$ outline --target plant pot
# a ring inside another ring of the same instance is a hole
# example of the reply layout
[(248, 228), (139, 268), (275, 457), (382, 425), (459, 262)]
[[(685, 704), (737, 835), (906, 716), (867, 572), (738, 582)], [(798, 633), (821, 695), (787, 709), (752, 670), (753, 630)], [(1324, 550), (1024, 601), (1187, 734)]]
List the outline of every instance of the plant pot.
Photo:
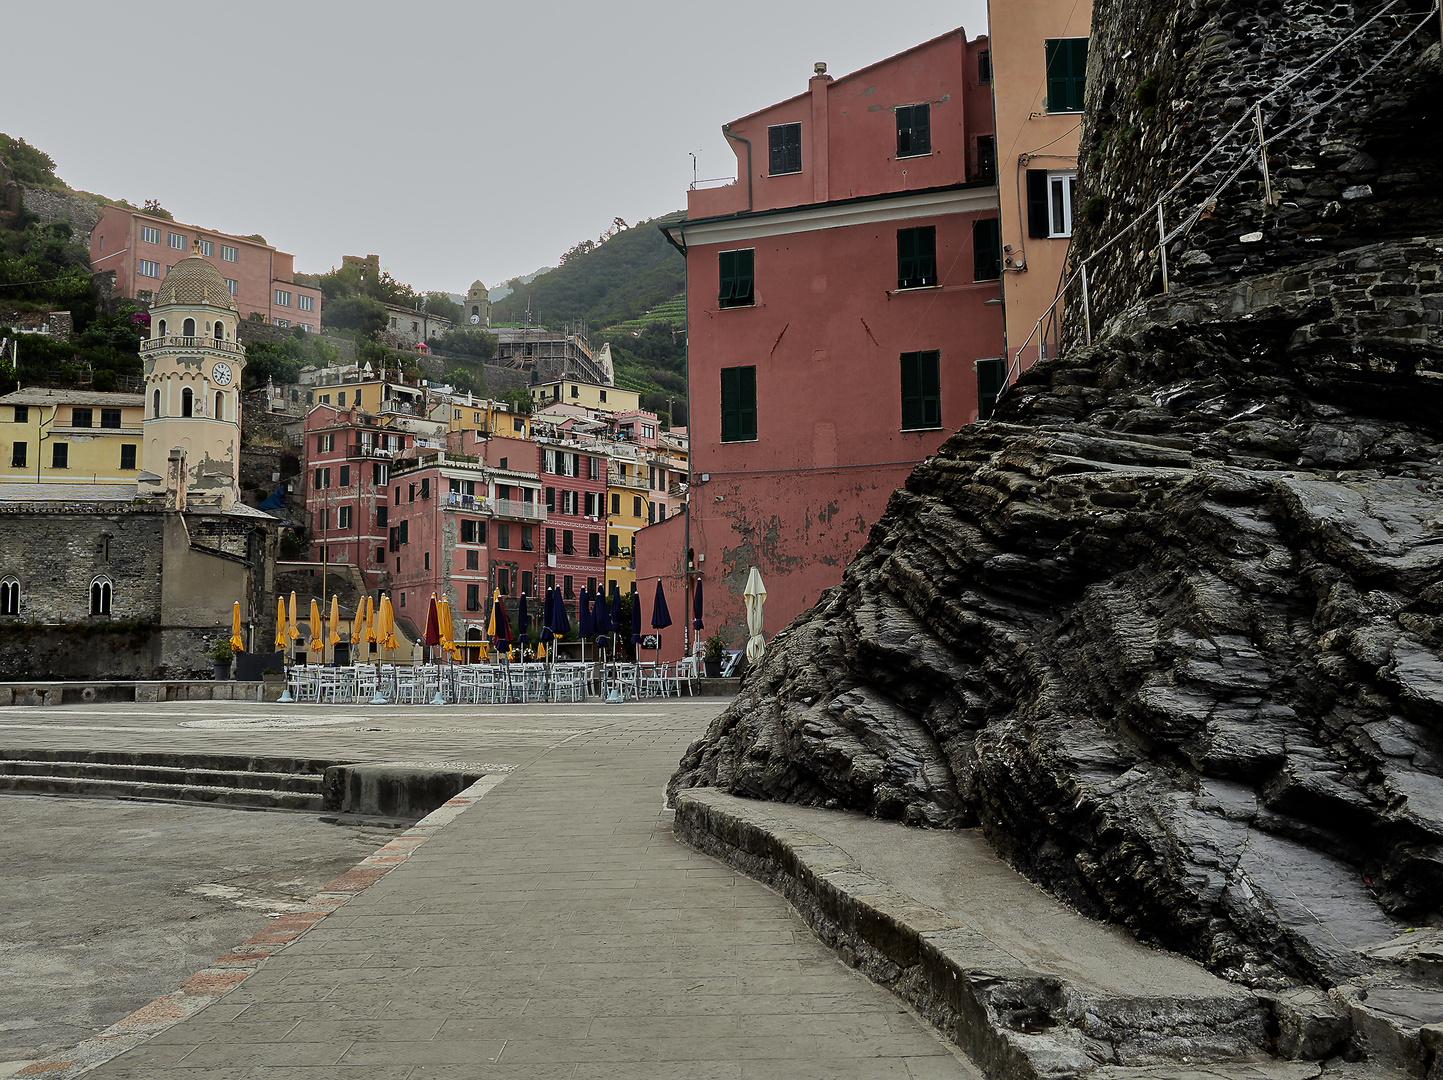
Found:
[(231, 670), (232, 666), (231, 662), (225, 662), (213, 661), (213, 676), (216, 681), (230, 680), (231, 676)]
[(715, 679), (721, 677), (722, 658), (703, 657), (703, 664), (705, 677), (709, 679)]

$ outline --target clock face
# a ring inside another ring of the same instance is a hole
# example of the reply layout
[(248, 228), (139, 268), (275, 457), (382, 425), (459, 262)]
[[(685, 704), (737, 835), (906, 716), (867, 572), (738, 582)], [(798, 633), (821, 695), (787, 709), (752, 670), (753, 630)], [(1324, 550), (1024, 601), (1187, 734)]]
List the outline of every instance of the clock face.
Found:
[(232, 380), (232, 370), (229, 365), (223, 362), (218, 362), (212, 367), (211, 377), (213, 382), (217, 385), (224, 386), (229, 385)]

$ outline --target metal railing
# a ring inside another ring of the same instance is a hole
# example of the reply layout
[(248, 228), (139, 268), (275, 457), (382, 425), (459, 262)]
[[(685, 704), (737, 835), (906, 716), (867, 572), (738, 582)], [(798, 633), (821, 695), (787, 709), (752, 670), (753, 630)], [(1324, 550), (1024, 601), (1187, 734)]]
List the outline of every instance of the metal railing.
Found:
[(495, 499), (494, 514), (498, 517), (505, 517), (531, 521), (544, 521), (546, 517), (545, 505), (541, 503), (520, 501), (508, 499)]
[(243, 354), (245, 350), (239, 343), (210, 337), (194, 337), (167, 334), (158, 338), (143, 339), (139, 344), (142, 352), (163, 348), (196, 349), (212, 349), (235, 354)]
[(445, 507), (481, 512), (491, 512), (491, 500), (487, 497), (447, 491), (444, 503)]

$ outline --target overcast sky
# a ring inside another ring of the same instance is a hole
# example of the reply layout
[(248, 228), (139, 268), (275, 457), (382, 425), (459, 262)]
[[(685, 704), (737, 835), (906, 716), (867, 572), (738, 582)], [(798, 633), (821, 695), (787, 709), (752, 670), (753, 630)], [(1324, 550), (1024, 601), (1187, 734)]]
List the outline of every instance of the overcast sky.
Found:
[(594, 239), (619, 216), (632, 223), (684, 207), (695, 154), (701, 179), (734, 175), (735, 160), (718, 131), (721, 124), (803, 91), (817, 60), (838, 77), (962, 25), (970, 37), (985, 33), (985, 0), (911, 0), (891, 7), (861, 0), (725, 0), (721, 3), (551, 0), (499, 4), (428, 0), (384, 4), (366, 0), (250, 0), (232, 5), (75, 0), (64, 5), (13, 5), (6, 11), (0, 130), (47, 151), (70, 186), (140, 203), (154, 197), (180, 221), (235, 234), (261, 233), (309, 273), (337, 267), (343, 254), (378, 254), (394, 276), (422, 290), (464, 291), (478, 276), (489, 285), (549, 265), (578, 240)]

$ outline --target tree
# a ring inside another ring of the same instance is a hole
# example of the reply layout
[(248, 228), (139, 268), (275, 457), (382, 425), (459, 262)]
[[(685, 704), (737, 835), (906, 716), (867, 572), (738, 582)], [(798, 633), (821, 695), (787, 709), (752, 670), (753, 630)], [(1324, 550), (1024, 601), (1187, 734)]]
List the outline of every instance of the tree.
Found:
[(49, 155), (38, 149), (29, 145), (23, 140), (0, 134), (0, 160), (17, 183), (38, 186), (63, 186), (54, 173), (55, 163)]
[(530, 415), (533, 410), (533, 400), (529, 391), (523, 387), (511, 387), (501, 394), (499, 400), (509, 403), (513, 411), (522, 415)]
[(441, 352), (471, 356), (487, 360), (495, 355), (498, 341), (495, 335), (483, 330), (472, 328), (456, 328), (435, 339), (434, 345)]
[(426, 313), (446, 319), (454, 324), (461, 321), (463, 313), (461, 306), (453, 301), (445, 293), (432, 291), (424, 294), (424, 300), (423, 309)]
[(389, 317), (386, 309), (376, 300), (363, 296), (347, 296), (324, 305), (322, 315), (322, 324), (329, 328), (358, 330), (364, 337), (370, 337), (387, 326)]

